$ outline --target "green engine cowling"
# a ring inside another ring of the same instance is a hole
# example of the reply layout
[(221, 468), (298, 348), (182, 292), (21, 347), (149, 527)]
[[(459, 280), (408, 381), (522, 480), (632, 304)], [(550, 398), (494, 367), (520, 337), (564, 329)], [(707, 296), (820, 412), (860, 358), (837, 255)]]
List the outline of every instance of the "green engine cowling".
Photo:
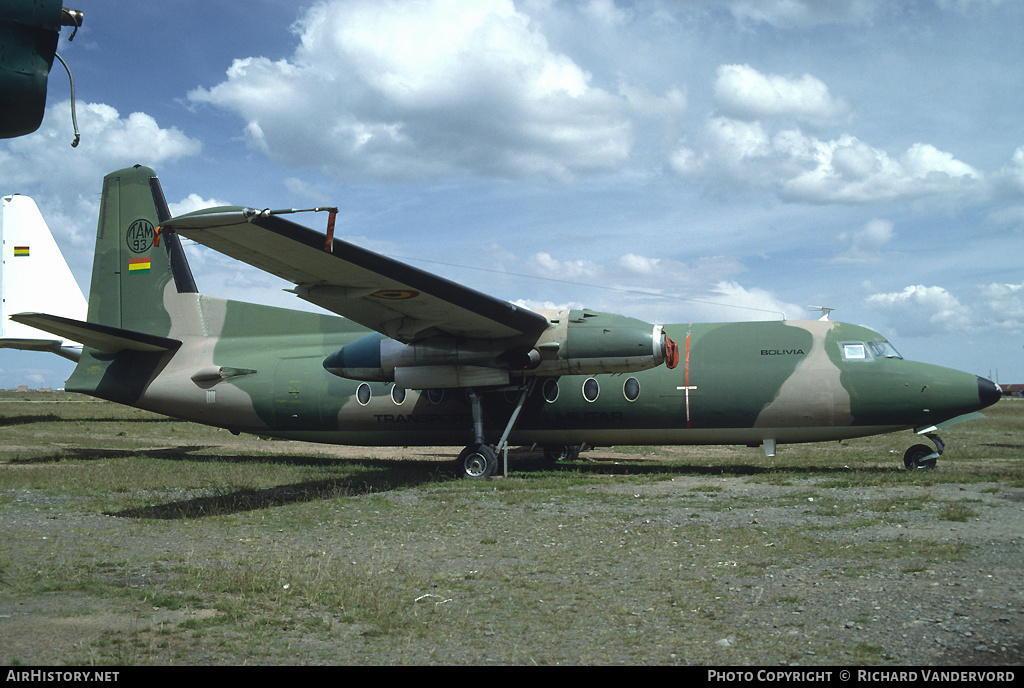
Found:
[(483, 386), (509, 384), (512, 377), (533, 376), (586, 375), (635, 372), (665, 364), (674, 368), (678, 360), (678, 349), (662, 328), (634, 318), (585, 310), (546, 314), (550, 325), (539, 336), (504, 339), (462, 339), (442, 336), (405, 344), (377, 333), (369, 334), (343, 347), (323, 361), (324, 368), (333, 374), (350, 379), (393, 382), (402, 387), (414, 389)]
[[(679, 357), (674, 342), (665, 335), (662, 328), (631, 317), (587, 310), (571, 310), (565, 318), (564, 336), (540, 342), (538, 347), (547, 363), (544, 374), (590, 374), (634, 372), (654, 367), (663, 363), (674, 367)], [(562, 322), (557, 322), (556, 331), (561, 336)], [(554, 352), (553, 357), (547, 354), (548, 349)]]
[(31, 133), (39, 128), (44, 114), (47, 91), (47, 79), (54, 60), (61, 26), (77, 26), (81, 24), (81, 12), (62, 8), (61, 0), (3, 0), (0, 4), (0, 115), (0, 138), (11, 138)]

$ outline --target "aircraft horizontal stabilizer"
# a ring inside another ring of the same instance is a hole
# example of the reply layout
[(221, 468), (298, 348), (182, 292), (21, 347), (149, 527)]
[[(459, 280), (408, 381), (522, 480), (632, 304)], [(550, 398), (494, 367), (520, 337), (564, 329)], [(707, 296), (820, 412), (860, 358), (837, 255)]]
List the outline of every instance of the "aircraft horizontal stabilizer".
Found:
[(219, 207), (178, 216), (161, 224), (160, 233), (174, 232), (296, 284), (294, 291), (301, 298), (406, 344), (442, 334), (473, 339), (491, 339), (538, 333), (546, 328), (549, 321), (540, 314), (308, 228), (280, 217), (281, 211), (262, 211), (241, 207)]
[(78, 320), (40, 313), (23, 313), (10, 316), (12, 320), (80, 343), (88, 347), (111, 353), (127, 350), (145, 352), (156, 352), (173, 351), (180, 347), (181, 341)]
[(57, 353), (60, 351), (63, 341), (59, 339), (21, 338), (0, 338), (0, 348), (5, 348), (29, 351), (35, 351)]

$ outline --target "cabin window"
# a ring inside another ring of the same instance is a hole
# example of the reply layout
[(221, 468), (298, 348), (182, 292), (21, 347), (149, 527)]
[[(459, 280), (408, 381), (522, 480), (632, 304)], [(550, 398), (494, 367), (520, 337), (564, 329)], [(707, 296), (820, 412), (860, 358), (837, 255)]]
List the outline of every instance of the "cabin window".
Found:
[(631, 402), (635, 401), (638, 397), (640, 392), (640, 385), (638, 380), (633, 377), (629, 377), (625, 382), (623, 386), (623, 393), (626, 399)]
[(358, 386), (356, 393), (356, 397), (359, 404), (364, 406), (368, 404), (372, 395), (370, 386), (364, 382)]
[(583, 385), (583, 397), (589, 402), (595, 402), (599, 395), (600, 390), (598, 381), (594, 378), (588, 378)]
[(426, 393), (428, 401), (433, 404), (440, 404), (444, 401), (445, 395), (445, 391), (442, 389), (429, 389)]
[(392, 401), (397, 405), (401, 405), (404, 401), (406, 397), (406, 390), (396, 385), (392, 387), (391, 394)]
[(542, 390), (545, 401), (549, 403), (555, 402), (558, 397), (559, 392), (559, 388), (557, 380), (548, 378), (544, 383)]

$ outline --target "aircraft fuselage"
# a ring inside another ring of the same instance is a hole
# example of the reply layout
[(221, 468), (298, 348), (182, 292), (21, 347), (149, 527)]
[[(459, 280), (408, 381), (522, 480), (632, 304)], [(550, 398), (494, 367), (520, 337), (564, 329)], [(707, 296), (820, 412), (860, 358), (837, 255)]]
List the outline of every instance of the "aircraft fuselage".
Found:
[[(572, 375), (538, 378), (508, 439), (512, 444), (749, 444), (827, 441), (932, 426), (991, 404), (999, 394), (989, 382), (967, 373), (901, 359), (881, 335), (860, 326), (826, 321), (667, 324), (664, 332), (679, 345), (679, 365), (612, 375)], [(343, 318), (273, 308), (169, 291), (164, 302), (175, 323), (186, 322), (181, 332), (167, 333), (183, 341), (178, 351), (158, 353), (134, 352), (111, 356), (87, 349), (67, 388), (168, 415), (241, 432), (324, 443), (360, 445), (464, 445), (474, 439), (471, 408), (466, 389), (404, 390), (392, 383), (349, 380), (327, 372), (322, 362), (333, 352), (368, 332)], [(517, 390), (509, 387), (482, 394), (486, 441), (495, 442), (516, 406)]]

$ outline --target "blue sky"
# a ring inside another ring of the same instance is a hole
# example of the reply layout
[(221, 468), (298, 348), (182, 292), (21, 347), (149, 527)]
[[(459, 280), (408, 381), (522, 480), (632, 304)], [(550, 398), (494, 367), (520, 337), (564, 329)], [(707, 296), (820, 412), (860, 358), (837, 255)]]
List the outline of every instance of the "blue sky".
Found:
[[(0, 142), (0, 191), (35, 197), (84, 290), (88, 287), (101, 180), (107, 172), (140, 162), (157, 170), (174, 213), (222, 203), (267, 207), (340, 206), (337, 235), (528, 307), (583, 306), (663, 322), (815, 318), (809, 304), (835, 308), (831, 318), (865, 325), (884, 333), (905, 356), (1012, 382), (1024, 382), (1024, 62), (1020, 42), (1024, 3), (994, 0), (846, 1), (562, 2), (551, 0), (373, 0), (132, 3), (80, 0), (85, 25), (70, 44), (66, 28), (58, 51), (75, 73), (82, 144), (73, 150), (66, 75), (51, 71), (46, 119), (34, 135)], [(211, 295), (310, 309), (274, 279), (198, 247), (188, 249), (200, 290)], [(54, 356), (0, 351), (0, 385), (60, 386), (71, 367)]]

